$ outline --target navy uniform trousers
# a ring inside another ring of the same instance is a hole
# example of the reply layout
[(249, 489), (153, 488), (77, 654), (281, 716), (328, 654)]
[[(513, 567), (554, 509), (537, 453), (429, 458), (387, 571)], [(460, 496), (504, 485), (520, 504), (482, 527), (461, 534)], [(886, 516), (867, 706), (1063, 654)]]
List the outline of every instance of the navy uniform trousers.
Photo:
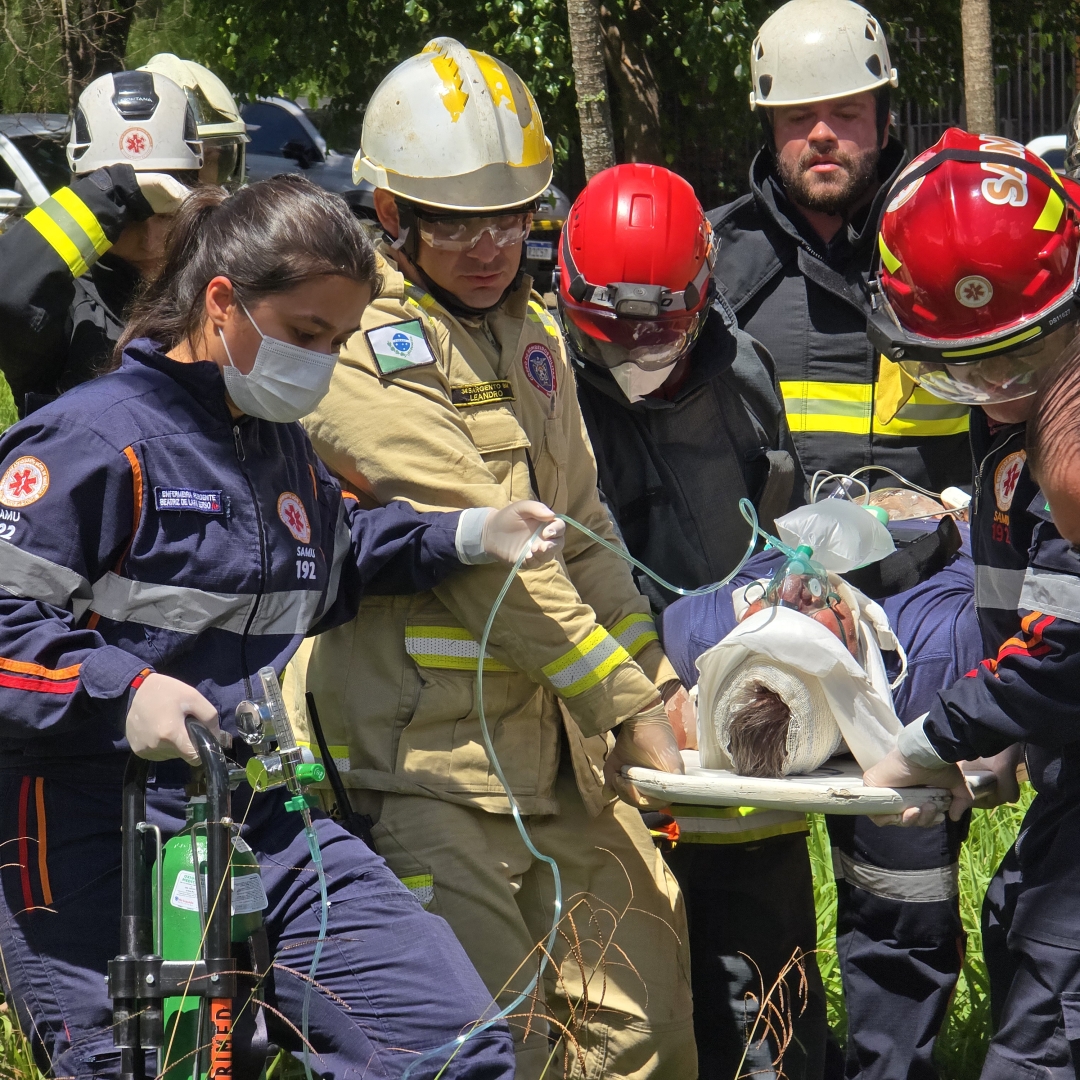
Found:
[[(4, 847), (0, 925), (3, 982), (42, 1067), (61, 1077), (115, 1077), (120, 1053), (112, 1046), (111, 1009), (104, 978), (108, 961), (120, 951), (120, 830), (123, 754), (94, 767), (84, 761), (30, 760), (18, 768), (9, 757), (0, 771), (0, 817)], [(446, 922), (424, 910), (375, 853), (328, 818), (316, 821), (330, 896), (328, 933), (309, 1003), (312, 1072), (326, 1078), (397, 1078), (421, 1052), (452, 1040), (480, 1017), (494, 1014), (491, 998)], [(299, 815), (285, 811), (280, 792), (256, 797), (241, 834), (258, 858), (269, 904), (264, 914), (274, 968), (266, 1015), (271, 1042), (299, 1053), (302, 1000), (320, 921), (319, 889)], [(447, 1058), (431, 1058), (413, 1074), (421, 1079), (511, 1080), (514, 1074), (514, 1045), (503, 1021), (468, 1040), (441, 1074)], [(169, 836), (183, 828), (183, 788), (149, 786), (148, 818)], [(233, 796), (233, 817), (244, 820), (243, 787)]]

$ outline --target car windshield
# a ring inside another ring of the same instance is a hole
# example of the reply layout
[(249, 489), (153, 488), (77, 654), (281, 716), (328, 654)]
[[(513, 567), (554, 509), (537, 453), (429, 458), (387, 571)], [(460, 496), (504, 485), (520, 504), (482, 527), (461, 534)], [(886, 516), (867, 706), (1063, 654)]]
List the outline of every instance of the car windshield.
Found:
[[(28, 135), (11, 139), (51, 194), (68, 184), (70, 180), (70, 171), (66, 160), (64, 144), (56, 140)], [(10, 176), (10, 170), (5, 166), (4, 171), (11, 181), (5, 180), (0, 186), (14, 186), (14, 178)]]

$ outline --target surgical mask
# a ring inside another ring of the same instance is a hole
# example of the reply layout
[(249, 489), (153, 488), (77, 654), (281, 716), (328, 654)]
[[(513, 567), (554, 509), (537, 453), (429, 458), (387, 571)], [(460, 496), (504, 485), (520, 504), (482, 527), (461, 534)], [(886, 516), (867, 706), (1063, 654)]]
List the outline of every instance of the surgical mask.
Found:
[(236, 368), (223, 332), (221, 337), (230, 365), (222, 369), (226, 389), (233, 403), (245, 414), (277, 423), (292, 423), (311, 413), (328, 391), (338, 355), (308, 349), (263, 334), (243, 303), (238, 301), (243, 311), (262, 339), (252, 370), (246, 376)]
[(609, 369), (620, 388), (631, 403), (636, 403), (659, 388), (672, 375), (674, 360), (671, 364), (654, 370), (647, 370), (632, 362), (621, 364)]

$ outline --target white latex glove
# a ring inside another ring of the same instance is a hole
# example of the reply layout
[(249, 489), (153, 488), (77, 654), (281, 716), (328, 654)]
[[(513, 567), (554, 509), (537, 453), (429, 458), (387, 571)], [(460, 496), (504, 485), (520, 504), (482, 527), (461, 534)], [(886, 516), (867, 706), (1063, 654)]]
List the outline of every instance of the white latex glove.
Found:
[(695, 708), (687, 690), (681, 683), (673, 682), (662, 687), (661, 692), (664, 699), (666, 714), (676, 737), (679, 749), (698, 750), (697, 727), (697, 720)]
[[(952, 763), (939, 769), (929, 769), (913, 764), (898, 749), (894, 749), (874, 766), (865, 772), (863, 779), (865, 786), (895, 788), (924, 786), (948, 789), (953, 798), (948, 811), (949, 818), (956, 822), (973, 803), (972, 793), (960, 769)], [(874, 816), (872, 820), (879, 825), (921, 826), (926, 827), (939, 823), (943, 818), (937, 807), (930, 802), (918, 807), (910, 807), (899, 814)]]
[(605, 779), (623, 801), (637, 808), (662, 808), (669, 800), (657, 800), (643, 795), (621, 774), (625, 766), (640, 766), (665, 772), (681, 774), (685, 771), (675, 734), (669, 721), (663, 704), (659, 703), (622, 723), (614, 746), (604, 762)]
[(488, 515), (483, 526), (481, 541), (484, 553), (510, 565), (514, 563), (538, 526), (544, 525), (543, 532), (532, 542), (530, 555), (522, 565), (527, 568), (534, 568), (554, 558), (562, 549), (565, 536), (565, 526), (544, 503), (527, 500), (513, 503)]
[(995, 756), (959, 763), (964, 772), (988, 771), (994, 774), (997, 784), (984, 792), (980, 792), (976, 799), (975, 806), (985, 809), (1006, 803), (1016, 803), (1020, 796), (1020, 789), (1017, 768), (1024, 763), (1023, 743), (1016, 743)]
[(126, 719), (126, 736), (133, 753), (147, 760), (160, 761), (181, 757), (193, 764), (198, 764), (200, 759), (186, 730), (185, 722), (188, 717), (196, 719), (207, 727), (217, 741), (221, 735), (216, 707), (194, 688), (180, 681), (158, 673), (151, 673), (135, 692)]
[(174, 177), (166, 173), (148, 172), (136, 172), (136, 178), (141, 192), (156, 214), (170, 214), (176, 212), (180, 206), (191, 194), (191, 190)]

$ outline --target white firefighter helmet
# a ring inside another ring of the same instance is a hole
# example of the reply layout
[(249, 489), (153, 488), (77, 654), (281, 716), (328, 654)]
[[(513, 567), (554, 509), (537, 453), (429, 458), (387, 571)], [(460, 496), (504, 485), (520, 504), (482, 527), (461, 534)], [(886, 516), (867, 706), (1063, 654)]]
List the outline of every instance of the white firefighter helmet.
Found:
[(194, 61), (183, 59), (171, 53), (157, 53), (139, 69), (165, 75), (185, 90), (195, 112), (199, 137), (203, 141), (205, 159), (200, 179), (207, 183), (243, 182), (246, 145), (250, 140), (238, 106), (225, 83), (209, 69)]
[(90, 83), (80, 96), (67, 149), (68, 164), (77, 176), (105, 166), (128, 163), (137, 171), (170, 172), (199, 170), (203, 164), (203, 148), (198, 136), (196, 116), (183, 89), (165, 75), (143, 71), (126, 71), (102, 76)]
[(816, 102), (899, 84), (896, 70), (891, 65), (885, 33), (875, 18), (864, 8), (850, 0), (790, 0), (765, 21), (751, 47), (751, 108), (786, 106)]
[(497, 211), (525, 205), (540, 197), (552, 180), (553, 154), (534, 101), (523, 81), (499, 59), (467, 48), (453, 38), (443, 37), (430, 41), (421, 52), (398, 65), (375, 90), (365, 113), (361, 144), (353, 165), (353, 183), (364, 180), (410, 202), (451, 212)]

